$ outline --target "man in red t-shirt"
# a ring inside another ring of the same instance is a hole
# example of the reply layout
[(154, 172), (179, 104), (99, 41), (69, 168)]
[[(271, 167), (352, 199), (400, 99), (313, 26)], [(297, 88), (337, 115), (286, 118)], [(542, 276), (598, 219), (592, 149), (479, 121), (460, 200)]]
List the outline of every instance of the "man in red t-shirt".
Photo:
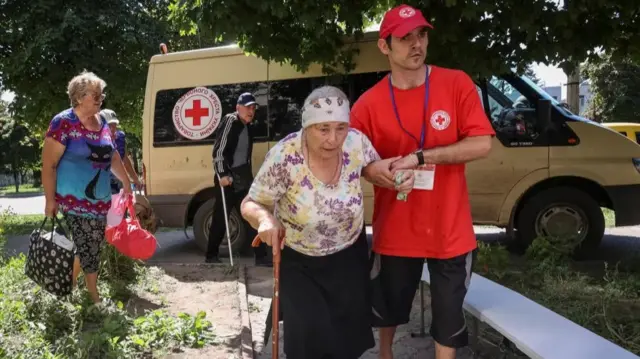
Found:
[[(472, 221), (465, 174), (465, 163), (489, 155), (494, 131), (484, 111), (474, 82), (465, 72), (434, 66), (425, 66), (428, 39), (426, 29), (432, 27), (418, 10), (404, 4), (387, 11), (379, 32), (378, 48), (389, 58), (391, 73), (362, 95), (352, 107), (351, 125), (368, 136), (382, 158), (403, 157), (395, 162), (383, 161), (365, 171), (365, 177), (374, 184), (373, 245), (372, 265), (374, 326), (380, 328), (380, 358), (392, 358), (392, 344), (396, 326), (408, 322), (413, 300), (417, 290), (426, 257), (431, 281), (432, 335), (436, 343), (436, 359), (455, 358), (456, 349), (468, 345), (468, 335), (462, 307), (469, 283), (473, 256), (477, 247)], [(398, 199), (394, 186), (394, 172), (403, 169), (415, 169), (415, 185), (406, 202)]]

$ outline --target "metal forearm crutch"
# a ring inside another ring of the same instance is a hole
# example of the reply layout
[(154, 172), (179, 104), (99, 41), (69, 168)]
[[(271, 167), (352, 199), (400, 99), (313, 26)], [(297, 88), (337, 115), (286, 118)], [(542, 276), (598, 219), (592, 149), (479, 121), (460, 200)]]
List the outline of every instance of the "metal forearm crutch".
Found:
[[(279, 359), (279, 323), (280, 319), (279, 296), (279, 285), (280, 271), (281, 255), (280, 242), (274, 252), (273, 257), (273, 291), (272, 306), (269, 313), (272, 317), (272, 355), (272, 359)], [(256, 236), (252, 243), (252, 247), (258, 247), (261, 242), (259, 236)], [(281, 236), (281, 242), (283, 239)]]
[(219, 184), (222, 196), (223, 206), (224, 216), (226, 228), (226, 233), (227, 237), (229, 254), (230, 260), (230, 265), (232, 266), (234, 265), (233, 260), (232, 249), (230, 237), (229, 223), (228, 219), (226, 201), (225, 197), (224, 188), (221, 183), (221, 179), (218, 173), (216, 171), (216, 175), (218, 179), (218, 184)]

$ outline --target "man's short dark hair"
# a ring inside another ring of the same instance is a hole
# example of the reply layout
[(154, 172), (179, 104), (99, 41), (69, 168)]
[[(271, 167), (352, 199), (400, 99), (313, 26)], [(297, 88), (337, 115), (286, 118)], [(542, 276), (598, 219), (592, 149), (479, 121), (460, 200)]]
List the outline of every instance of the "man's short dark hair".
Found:
[(392, 36), (390, 35), (388, 36), (387, 36), (385, 40), (387, 44), (389, 49), (391, 50), (392, 46), (391, 44), (392, 40)]

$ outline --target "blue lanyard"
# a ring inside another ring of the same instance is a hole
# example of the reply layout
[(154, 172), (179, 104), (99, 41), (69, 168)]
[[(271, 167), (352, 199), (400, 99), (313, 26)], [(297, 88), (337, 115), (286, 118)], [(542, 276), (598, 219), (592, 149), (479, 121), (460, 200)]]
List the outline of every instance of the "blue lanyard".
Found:
[(426, 115), (428, 103), (429, 93), (429, 69), (428, 66), (426, 70), (425, 81), (425, 94), (423, 111), (422, 118), (422, 125), (421, 130), (420, 141), (412, 134), (403, 127), (400, 118), (396, 103), (391, 79), (391, 75), (388, 76), (388, 80), (389, 88), (392, 104), (395, 114), (398, 123), (401, 129), (415, 140), (418, 144), (418, 149), (423, 149), (425, 140), (426, 128)]

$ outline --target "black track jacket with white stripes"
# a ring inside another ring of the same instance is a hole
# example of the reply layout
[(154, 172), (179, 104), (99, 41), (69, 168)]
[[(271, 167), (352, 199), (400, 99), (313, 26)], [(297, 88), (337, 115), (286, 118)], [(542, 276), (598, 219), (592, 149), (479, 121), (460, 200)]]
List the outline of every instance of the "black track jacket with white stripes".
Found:
[(214, 171), (219, 174), (220, 178), (232, 175), (233, 169), (250, 164), (253, 143), (251, 134), (249, 128), (239, 117), (237, 111), (223, 117), (216, 131), (213, 150), (212, 154), (214, 163)]

